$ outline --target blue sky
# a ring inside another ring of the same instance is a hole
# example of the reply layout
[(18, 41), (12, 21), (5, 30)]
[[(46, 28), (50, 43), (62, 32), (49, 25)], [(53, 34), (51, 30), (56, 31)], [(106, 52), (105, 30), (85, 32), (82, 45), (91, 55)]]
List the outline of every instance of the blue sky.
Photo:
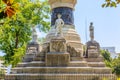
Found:
[(93, 22), (94, 23), (95, 39), (97, 41), (100, 43), (101, 47), (116, 47), (116, 52), (120, 52), (120, 36), (119, 38), (120, 30), (120, 6), (119, 6), (116, 8), (102, 8), (101, 6), (104, 2), (104, 0), (77, 0), (77, 2), (74, 13), (75, 23), (76, 29), (81, 38), (83, 44), (84, 42), (85, 44), (86, 40), (85, 31), (87, 26), (87, 40), (89, 40), (89, 26), (90, 22)]

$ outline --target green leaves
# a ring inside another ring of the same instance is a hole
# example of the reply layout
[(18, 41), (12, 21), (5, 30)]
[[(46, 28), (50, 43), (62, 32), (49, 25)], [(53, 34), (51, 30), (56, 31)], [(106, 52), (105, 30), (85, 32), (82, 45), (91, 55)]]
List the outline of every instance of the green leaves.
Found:
[(120, 4), (120, 0), (105, 0), (105, 3), (102, 4), (102, 7), (117, 7), (118, 4)]
[(102, 50), (100, 51), (101, 55), (105, 58), (103, 59), (106, 60), (110, 62), (112, 61), (112, 59), (109, 52), (104, 50)]
[(13, 68), (18, 62), (22, 61), (22, 57), (23, 57), (26, 51), (26, 46), (30, 40), (31, 38), (31, 27), (32, 27), (39, 24), (40, 25), (39, 27), (40, 31), (47, 32), (50, 28), (50, 24), (48, 19), (49, 19), (50, 10), (46, 0), (42, 2), (38, 2), (38, 0), (35, 1), (34, 3), (29, 1), (30, 0), (21, 0), (23, 1), (19, 2), (21, 7), (19, 12), (16, 13), (16, 15), (14, 15), (10, 18), (4, 18), (0, 20), (1, 23), (2, 21), (2, 24), (0, 26), (0, 50), (2, 50), (5, 54), (4, 59), (5, 57), (5, 64), (7, 65), (12, 64)]
[(114, 73), (118, 75), (120, 75), (120, 55), (117, 57), (113, 59), (110, 57), (110, 53), (107, 51), (101, 50), (101, 53), (104, 59), (104, 63), (105, 61), (106, 66), (111, 68), (113, 72)]
[(113, 72), (117, 74), (118, 75), (120, 75), (120, 54), (117, 58), (113, 59)]
[[(21, 61), (22, 58), (25, 53), (26, 48), (22, 46), (26, 45), (27, 45), (27, 44), (30, 39), (31, 31), (30, 26), (27, 26), (25, 18), (21, 16), (23, 15), (20, 14), (18, 15), (13, 16), (13, 18), (9, 19), (11, 18), (6, 18), (4, 23), (3, 26), (0, 27), (0, 28), (2, 31), (0, 38), (1, 38), (0, 43), (1, 44), (0, 49), (5, 53), (6, 53), (4, 57), (5, 57), (5, 64), (12, 64), (14, 66), (20, 61)], [(24, 53), (23, 51), (24, 49)], [(18, 57), (19, 55), (19, 59)], [(21, 51), (18, 51), (19, 50)]]

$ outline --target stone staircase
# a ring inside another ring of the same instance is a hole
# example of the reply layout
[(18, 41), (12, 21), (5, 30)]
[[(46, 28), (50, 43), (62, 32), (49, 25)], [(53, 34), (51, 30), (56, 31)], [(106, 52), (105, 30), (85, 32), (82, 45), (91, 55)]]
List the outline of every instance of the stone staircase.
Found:
[(116, 80), (116, 78), (114, 74), (112, 74), (112, 72), (110, 68), (105, 67), (105, 63), (104, 65), (102, 57), (96, 58), (88, 58), (74, 57), (70, 57), (70, 61), (68, 65), (66, 66), (56, 66), (52, 67), (46, 66), (45, 56), (41, 53), (37, 54), (33, 59), (34, 60), (30, 62), (26, 62), (20, 63), (16, 66), (18, 67), (13, 68), (11, 74), (6, 75), (5, 80), (103, 80), (105, 78), (109, 80)]
[[(46, 43), (42, 45), (42, 49), (39, 53), (27, 53), (23, 59), (23, 62), (18, 64), (15, 68), (12, 69), (11, 74), (7, 74), (5, 77), (5, 80), (116, 80), (116, 76), (113, 74), (111, 69), (106, 67), (103, 61), (103, 59), (100, 55), (96, 57), (91, 57), (95, 55), (94, 54), (99, 54), (95, 52), (93, 55), (91, 52), (92, 56), (85, 58), (83, 56), (83, 46), (81, 43), (80, 37), (79, 36), (72, 25), (64, 25), (63, 31), (64, 35), (64, 39), (63, 37), (56, 37), (55, 34), (55, 29), (52, 29), (48, 34), (46, 38)], [(36, 50), (33, 51), (37, 52), (35, 51), (38, 49), (36, 46)], [(58, 45), (57, 45), (58, 43), (62, 43)], [(33, 47), (33, 43), (32, 46)], [(31, 48), (33, 49), (35, 48)], [(59, 46), (60, 45), (62, 46)]]

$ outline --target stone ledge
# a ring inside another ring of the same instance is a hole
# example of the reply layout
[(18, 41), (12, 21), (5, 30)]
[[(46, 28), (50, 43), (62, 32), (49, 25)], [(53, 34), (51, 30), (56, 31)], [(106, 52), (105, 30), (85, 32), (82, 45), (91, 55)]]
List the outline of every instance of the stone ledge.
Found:
[(53, 73), (55, 74), (16, 74), (6, 75), (5, 80), (103, 80), (103, 78), (105, 78), (109, 80), (116, 80), (116, 76), (113, 74), (59, 74), (61, 73), (57, 74)]
[(93, 67), (95, 68), (89, 67), (28, 67), (24, 68), (23, 67), (19, 68), (16, 68), (12, 69), (14, 73), (15, 72), (19, 74), (20, 73), (25, 73), (23, 74), (30, 73), (40, 73), (44, 74), (47, 73), (45, 74), (52, 73), (62, 73), (60, 74), (64, 73), (68, 74), (66, 73), (72, 74), (76, 74), (77, 73), (82, 74), (80, 73), (85, 74), (95, 74), (93, 73), (100, 74), (112, 74), (112, 72), (110, 68), (99, 67), (97, 68)]

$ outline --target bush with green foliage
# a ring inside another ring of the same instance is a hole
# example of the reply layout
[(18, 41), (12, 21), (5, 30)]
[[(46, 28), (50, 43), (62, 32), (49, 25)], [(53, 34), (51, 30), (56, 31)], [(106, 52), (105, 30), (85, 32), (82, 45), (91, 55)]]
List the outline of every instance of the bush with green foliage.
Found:
[(111, 57), (109, 52), (104, 50), (102, 50), (100, 51), (102, 56), (103, 56), (105, 64), (106, 64), (106, 66), (111, 68), (114, 74), (115, 73), (116, 75), (120, 75), (120, 55), (117, 57), (113, 59)]
[(112, 71), (118, 75), (120, 75), (120, 53), (118, 57), (113, 59), (113, 64), (112, 62), (113, 66), (113, 70), (115, 71)]
[(104, 59), (104, 61), (107, 67), (112, 67), (112, 59), (109, 52), (104, 50), (101, 50), (100, 52)]

